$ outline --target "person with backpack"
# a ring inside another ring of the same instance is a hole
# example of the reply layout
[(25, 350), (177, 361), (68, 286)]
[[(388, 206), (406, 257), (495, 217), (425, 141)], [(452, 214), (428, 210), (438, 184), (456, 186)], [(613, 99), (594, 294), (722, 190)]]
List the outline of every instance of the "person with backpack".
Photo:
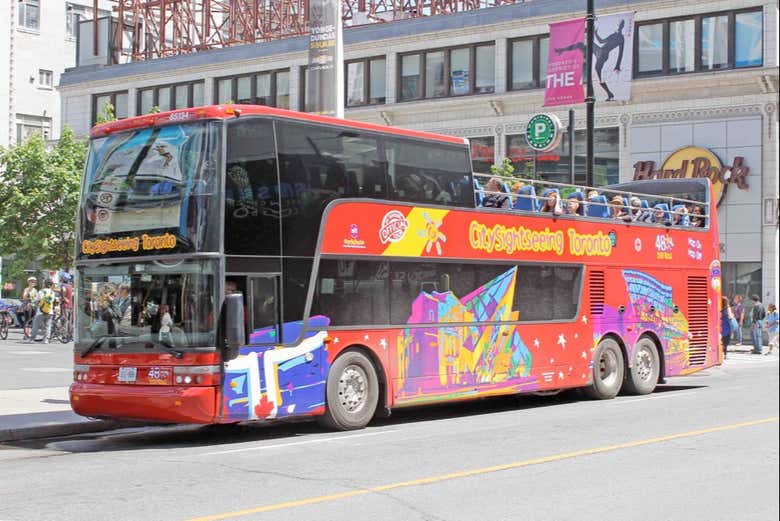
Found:
[(33, 318), (36, 313), (35, 306), (35, 302), (37, 299), (38, 290), (36, 288), (37, 278), (31, 275), (27, 280), (27, 285), (22, 294), (22, 304), (20, 310), (20, 315), (24, 331), (23, 342), (28, 343), (32, 342), (32, 335)]
[(751, 334), (753, 345), (753, 354), (763, 354), (763, 348), (762, 338), (763, 332), (763, 324), (766, 317), (766, 311), (758, 295), (755, 294), (750, 297), (754, 304), (751, 313), (752, 322), (751, 327)]
[(43, 330), (43, 343), (48, 345), (51, 332), (52, 320), (54, 313), (56, 297), (53, 289), (54, 283), (50, 279), (46, 281), (44, 289), (39, 292), (38, 297), (38, 314), (33, 326), (32, 337), (34, 340), (41, 327)]

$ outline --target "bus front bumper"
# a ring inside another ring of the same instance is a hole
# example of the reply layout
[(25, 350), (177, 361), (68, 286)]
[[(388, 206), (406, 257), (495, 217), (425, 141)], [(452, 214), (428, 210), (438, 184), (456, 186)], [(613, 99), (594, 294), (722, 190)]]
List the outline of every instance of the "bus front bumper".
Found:
[(74, 383), (70, 385), (70, 400), (73, 410), (78, 414), (89, 417), (125, 419), (166, 423), (216, 423), (218, 413), (218, 391), (217, 387), (181, 386), (145, 386), (106, 384)]

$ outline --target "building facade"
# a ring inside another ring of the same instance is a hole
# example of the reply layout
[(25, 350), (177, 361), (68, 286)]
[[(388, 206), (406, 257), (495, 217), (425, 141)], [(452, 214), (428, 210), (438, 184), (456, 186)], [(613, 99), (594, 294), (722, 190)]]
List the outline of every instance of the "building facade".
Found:
[[(597, 14), (635, 11), (632, 96), (629, 102), (605, 102), (596, 105), (595, 178), (597, 185), (627, 181), (650, 172), (680, 169), (679, 160), (718, 171), (724, 190), (718, 205), (725, 295), (761, 293), (764, 302), (776, 302), (778, 294), (777, 260), (778, 256), (778, 106), (778, 3), (766, 0), (707, 0), (685, 4), (670, 0), (605, 0), (596, 2)], [(575, 107), (575, 150), (569, 151), (565, 138), (557, 149), (540, 155), (527, 149), (523, 135), (529, 116), (542, 111), (556, 114), (565, 122), (569, 107), (543, 108), (549, 24), (583, 15), (568, 2), (539, 0), (464, 13), (355, 27), (345, 31), (345, 118), (469, 137), (475, 171), (487, 171), (490, 165), (508, 156), (521, 174), (533, 174), (552, 181), (568, 182), (571, 153), (575, 155), (575, 182), (584, 182), (585, 154), (585, 106)], [(118, 113), (133, 115), (211, 103), (258, 103), (299, 110), (305, 106), (307, 39), (293, 38), (108, 67), (82, 67), (68, 70), (61, 79), (63, 121), (85, 136), (106, 102), (116, 105)]]
[[(75, 65), (78, 34), (78, 21), (92, 18), (92, 0), (16, 0), (2, 3), (0, 10), (0, 104), (0, 146), (7, 147), (19, 142), (32, 133), (41, 133), (46, 140), (57, 139), (62, 125), (60, 114), (61, 102), (56, 88), (65, 69)], [(107, 9), (101, 14), (108, 15), (108, 0), (100, 0), (99, 5)]]

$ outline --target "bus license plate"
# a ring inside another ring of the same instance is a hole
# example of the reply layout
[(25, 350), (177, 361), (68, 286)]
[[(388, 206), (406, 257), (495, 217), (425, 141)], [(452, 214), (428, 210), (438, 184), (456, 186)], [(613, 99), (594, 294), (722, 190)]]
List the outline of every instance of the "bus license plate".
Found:
[(118, 382), (135, 382), (137, 377), (137, 367), (119, 367)]

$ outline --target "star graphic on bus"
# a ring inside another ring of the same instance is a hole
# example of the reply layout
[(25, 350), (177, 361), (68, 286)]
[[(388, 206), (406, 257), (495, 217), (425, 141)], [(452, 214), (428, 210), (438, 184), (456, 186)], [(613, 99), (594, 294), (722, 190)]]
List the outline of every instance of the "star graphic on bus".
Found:
[(533, 343), (535, 347), (539, 348), (538, 347), (540, 346), (540, 342), (538, 338), (535, 338)]
[(439, 229), (443, 221), (437, 221), (433, 219), (424, 211), (422, 215), (426, 222), (425, 231), (421, 230), (418, 230), (418, 236), (426, 239), (425, 253), (429, 253), (434, 245), (438, 256), (442, 255), (441, 243), (446, 242), (446, 237)]
[(582, 322), (586, 324), (587, 324), (588, 320), (586, 315), (583, 315), (582, 318)]
[(566, 340), (563, 334), (559, 334), (558, 341), (557, 343), (562, 346), (563, 349), (565, 349), (567, 341)]

